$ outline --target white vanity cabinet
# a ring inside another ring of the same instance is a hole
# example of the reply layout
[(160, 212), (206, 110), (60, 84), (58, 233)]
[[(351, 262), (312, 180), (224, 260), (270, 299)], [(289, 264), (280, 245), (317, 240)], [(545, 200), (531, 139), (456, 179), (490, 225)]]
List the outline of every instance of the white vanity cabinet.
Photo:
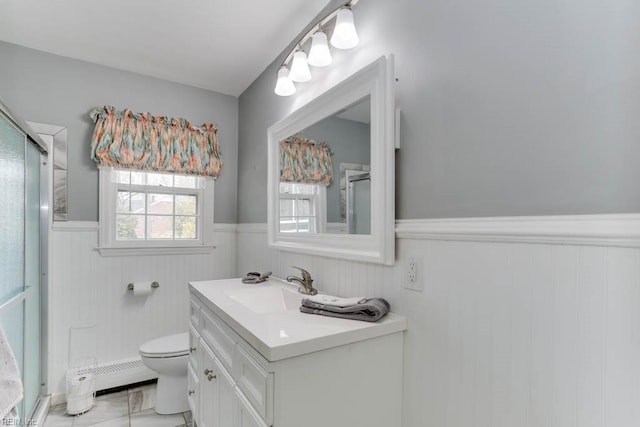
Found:
[[(299, 348), (294, 356), (262, 354), (256, 349), (256, 339), (260, 339), (228, 317), (222, 309), (195, 288), (191, 286), (191, 316), (190, 320), (191, 354), (189, 362), (189, 401), (194, 418), (199, 427), (348, 427), (357, 426), (378, 427), (395, 427), (401, 425), (402, 354), (403, 334), (406, 324), (397, 331), (369, 338), (337, 345), (324, 343), (319, 350), (313, 339), (305, 343), (309, 349)], [(265, 316), (262, 320), (274, 326), (277, 334), (286, 335), (294, 331), (275, 317)], [(298, 315), (297, 310), (292, 310), (291, 316)]]
[[(201, 310), (201, 304), (193, 295), (191, 299), (190, 340), (190, 357), (188, 367), (188, 400), (194, 419), (199, 427), (265, 427), (269, 426), (261, 415), (257, 413), (240, 388), (241, 383), (246, 392), (258, 406), (267, 409), (262, 401), (267, 394), (265, 378), (270, 377), (265, 371), (259, 372), (259, 379), (247, 378), (247, 375), (254, 375), (252, 368), (247, 366), (249, 362), (238, 347), (237, 340), (231, 331), (221, 324), (221, 320), (213, 318), (213, 314), (205, 308)], [(262, 394), (256, 389), (262, 386)], [(238, 366), (239, 370), (233, 370), (233, 366)], [(268, 415), (265, 409), (262, 415)], [(237, 371), (236, 375), (231, 373)]]

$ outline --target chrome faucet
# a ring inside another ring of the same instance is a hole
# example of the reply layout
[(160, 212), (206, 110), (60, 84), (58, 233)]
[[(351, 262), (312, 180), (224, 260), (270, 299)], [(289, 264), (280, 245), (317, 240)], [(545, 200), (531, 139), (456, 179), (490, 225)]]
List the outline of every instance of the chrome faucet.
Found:
[(308, 295), (317, 295), (317, 290), (311, 286), (313, 281), (309, 272), (299, 267), (293, 266), (291, 267), (300, 270), (302, 274), (302, 278), (292, 275), (287, 277), (286, 280), (288, 282), (293, 282), (293, 281), (297, 282), (301, 285), (299, 289), (300, 293)]

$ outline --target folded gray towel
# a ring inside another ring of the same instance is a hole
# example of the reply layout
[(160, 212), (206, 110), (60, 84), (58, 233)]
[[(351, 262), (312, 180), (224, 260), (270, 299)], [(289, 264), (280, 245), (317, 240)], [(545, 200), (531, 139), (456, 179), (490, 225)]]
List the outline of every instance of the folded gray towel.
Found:
[(363, 300), (357, 304), (345, 307), (340, 307), (332, 305), (323, 304), (312, 301), (308, 299), (303, 299), (300, 311), (304, 313), (355, 320), (359, 320), (371, 322), (377, 321), (386, 315), (390, 311), (390, 306), (388, 302), (381, 298), (373, 298)]
[(250, 272), (245, 275), (242, 279), (242, 283), (250, 283), (252, 284), (261, 283), (265, 281), (269, 278), (272, 273), (270, 271), (268, 272), (262, 272), (264, 273), (256, 272)]

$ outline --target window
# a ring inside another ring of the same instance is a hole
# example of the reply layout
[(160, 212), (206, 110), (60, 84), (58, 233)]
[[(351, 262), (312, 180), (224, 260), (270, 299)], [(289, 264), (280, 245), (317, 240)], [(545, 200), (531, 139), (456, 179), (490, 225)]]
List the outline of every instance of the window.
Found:
[(320, 233), (326, 231), (326, 221), (324, 213), (326, 210), (326, 186), (318, 184), (308, 184), (281, 182), (280, 187), (279, 210), (280, 208), (280, 232), (285, 233)]
[(204, 249), (209, 251), (212, 246), (213, 224), (213, 179), (197, 176), (191, 176), (130, 170), (104, 169), (100, 173), (100, 198), (101, 254), (109, 253), (116, 249), (116, 254), (122, 253), (121, 249), (155, 249), (149, 253), (173, 252), (183, 249), (199, 252)]

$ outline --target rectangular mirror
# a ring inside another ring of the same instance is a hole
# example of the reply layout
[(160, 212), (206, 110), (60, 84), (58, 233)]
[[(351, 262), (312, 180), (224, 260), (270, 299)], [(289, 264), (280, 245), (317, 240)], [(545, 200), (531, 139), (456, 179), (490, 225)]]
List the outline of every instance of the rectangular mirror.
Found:
[(268, 131), (269, 159), (268, 203), (269, 245), (281, 249), (392, 265), (394, 256), (394, 117), (393, 64), (392, 57), (382, 57), (270, 127)]
[(280, 233), (324, 233), (371, 234), (370, 171), (371, 156), (370, 151), (370, 95), (362, 99), (280, 142), (279, 150), (280, 162), (280, 180), (279, 193), (280, 215)]

